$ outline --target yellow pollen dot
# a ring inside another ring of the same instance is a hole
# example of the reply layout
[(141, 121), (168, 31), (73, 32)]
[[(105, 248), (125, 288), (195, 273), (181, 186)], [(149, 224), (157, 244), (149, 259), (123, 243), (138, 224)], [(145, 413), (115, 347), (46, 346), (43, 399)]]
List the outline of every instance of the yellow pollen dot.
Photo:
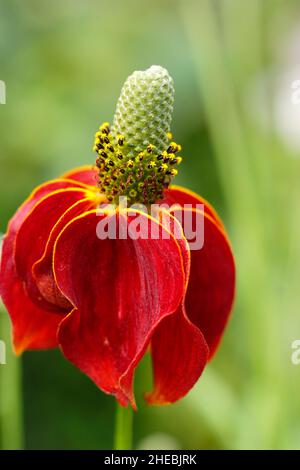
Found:
[(110, 143), (109, 145), (108, 143), (107, 148), (110, 152), (114, 152), (114, 148)]
[(132, 167), (134, 162), (132, 162), (134, 161), (130, 159), (129, 161), (128, 159), (127, 166), (127, 167), (131, 168)]
[(149, 168), (155, 168), (156, 167), (156, 163), (154, 161), (150, 161), (148, 165)]
[(134, 197), (138, 194), (137, 193), (135, 189), (131, 189), (129, 192), (129, 196)]
[(164, 163), (160, 166), (160, 168), (162, 171), (166, 171), (168, 169), (168, 165)]
[(168, 139), (171, 141), (173, 138), (173, 134), (170, 132), (169, 132), (166, 134)]
[(102, 134), (106, 134), (106, 136), (108, 135), (110, 131), (109, 124), (107, 121), (106, 123), (102, 124), (99, 129), (100, 129), (100, 130)]
[(178, 147), (177, 143), (172, 141), (170, 144), (170, 148), (171, 146), (173, 150), (175, 153), (178, 149)]
[(177, 158), (176, 156), (177, 164), (180, 164), (182, 161), (182, 157), (178, 156)]
[(174, 176), (176, 176), (178, 174), (178, 170), (176, 169), (172, 169), (171, 171), (171, 175)]
[(118, 135), (117, 140), (118, 138), (118, 143), (121, 147), (124, 143), (124, 136), (122, 135)]

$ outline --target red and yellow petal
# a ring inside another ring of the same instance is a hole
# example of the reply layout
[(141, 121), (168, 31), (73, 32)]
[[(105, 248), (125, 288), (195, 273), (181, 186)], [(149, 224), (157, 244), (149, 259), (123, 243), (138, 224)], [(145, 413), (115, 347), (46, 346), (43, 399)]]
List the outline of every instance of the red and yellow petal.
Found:
[(97, 170), (95, 166), (87, 165), (83, 165), (85, 166), (78, 167), (70, 171), (63, 174), (61, 178), (66, 178), (89, 185), (95, 187), (97, 187), (97, 178), (98, 180)]
[[(48, 239), (53, 228), (63, 214), (72, 206), (79, 201), (89, 198), (93, 202), (96, 194), (85, 189), (77, 188), (67, 188), (59, 190), (53, 192), (43, 198), (37, 203), (24, 220), (17, 234), (15, 244), (15, 253), (14, 251), (16, 269), (17, 273), (25, 283), (27, 291), (33, 302), (42, 308), (59, 312), (63, 312), (71, 308), (70, 304), (58, 291), (55, 299), (57, 303), (54, 304), (44, 297), (39, 289), (33, 276), (32, 269), (34, 263), (40, 259), (43, 254), (47, 244)], [(49, 294), (52, 289), (48, 286)], [(48, 289), (44, 286), (44, 293)]]
[(35, 305), (29, 297), (25, 289), (24, 284), (17, 276), (14, 267), (13, 260), (11, 256), (11, 240), (8, 235), (4, 242), (2, 253), (1, 280), (1, 296), (11, 318), (13, 329), (13, 341), (15, 352), (20, 355), (25, 349), (47, 349), (57, 347), (57, 329), (62, 317), (60, 314), (52, 313), (43, 310)]
[[(135, 407), (134, 395), (132, 385), (134, 369), (145, 352), (155, 328), (162, 319), (176, 311), (181, 301), (185, 288), (185, 279), (180, 249), (175, 239), (159, 224), (159, 239), (150, 239), (148, 232), (151, 223), (158, 224), (154, 220), (144, 214), (137, 212), (135, 216), (124, 213), (97, 214), (96, 211), (91, 211), (71, 221), (61, 233), (56, 242), (54, 252), (54, 270), (56, 281), (62, 292), (76, 308), (62, 322), (59, 329), (59, 342), (62, 350), (66, 357), (86, 374), (106, 393), (114, 394), (122, 405), (130, 403)], [(134, 224), (140, 223), (140, 238), (136, 239), (129, 238), (123, 239), (118, 235), (120, 228), (133, 221)], [(110, 223), (112, 227), (115, 221), (117, 232), (116, 238), (99, 239), (96, 235), (100, 224)]]
[(188, 211), (194, 219), (201, 214), (204, 225), (204, 239), (202, 248), (198, 249), (191, 249), (191, 265), (189, 281), (186, 295), (185, 304), (187, 314), (189, 318), (202, 332), (210, 349), (210, 358), (212, 357), (219, 343), (230, 315), (234, 298), (235, 288), (235, 265), (233, 256), (229, 241), (225, 232), (214, 219), (205, 213), (196, 210), (184, 209), (184, 211)]
[(204, 210), (207, 215), (211, 216), (220, 227), (224, 228), (223, 224), (221, 220), (215, 210), (210, 203), (200, 196), (194, 192), (185, 188), (180, 186), (173, 185), (165, 191), (164, 196), (162, 203), (166, 203), (170, 205), (177, 204), (183, 207), (185, 205), (190, 205), (190, 209), (200, 209), (202, 208), (197, 208), (197, 204), (204, 205)]
[(66, 179), (54, 179), (39, 186), (35, 189), (20, 207), (10, 221), (8, 227), (8, 231), (16, 233), (20, 227), (26, 217), (35, 205), (43, 198), (53, 192), (59, 190), (71, 188), (88, 188), (84, 184), (70, 180)]
[[(157, 405), (163, 405), (175, 402), (187, 394), (199, 378), (207, 362), (209, 353), (209, 349), (202, 333), (187, 317), (183, 298), (181, 305), (177, 309), (176, 313), (165, 318), (160, 322), (155, 331), (151, 340), (151, 353), (153, 366), (154, 384), (154, 388), (152, 392), (147, 394), (146, 397), (148, 404)], [(188, 282), (190, 267), (190, 255), (188, 244), (176, 219), (169, 215), (168, 226), (173, 234), (177, 234), (177, 240), (180, 247), (185, 270), (186, 286)], [(162, 216), (161, 220), (163, 224), (164, 219)], [(181, 232), (181, 237), (178, 236)]]
[[(56, 284), (53, 273), (52, 265), (53, 251), (54, 245), (57, 238), (60, 233), (67, 224), (76, 217), (90, 210), (95, 209), (98, 201), (90, 198), (86, 198), (78, 201), (69, 208), (60, 218), (51, 231), (46, 246), (45, 250), (41, 258), (34, 263), (32, 270), (33, 277), (38, 288), (44, 299), (55, 305), (59, 305), (62, 295)], [(63, 296), (64, 302), (66, 302), (66, 300)], [(99, 196), (99, 203), (101, 202)]]
[(75, 183), (65, 180), (54, 180), (37, 187), (15, 214), (8, 225), (8, 229), (3, 241), (0, 277), (0, 289), (1, 297), (10, 315), (13, 327), (13, 341), (15, 350), (18, 354), (27, 349), (47, 349), (57, 346), (57, 327), (61, 320), (61, 315), (50, 313), (39, 308), (31, 301), (24, 286), (23, 282), (17, 275), (14, 262), (13, 252), (16, 235), (26, 216), (39, 201), (48, 194), (58, 189), (73, 187)]

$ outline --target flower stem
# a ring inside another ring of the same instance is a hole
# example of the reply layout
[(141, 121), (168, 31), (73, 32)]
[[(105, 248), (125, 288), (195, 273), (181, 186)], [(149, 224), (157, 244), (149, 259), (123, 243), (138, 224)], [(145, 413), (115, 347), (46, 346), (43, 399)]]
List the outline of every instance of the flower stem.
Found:
[(132, 434), (133, 412), (131, 406), (125, 407), (122, 406), (117, 403), (116, 416), (115, 428), (114, 443), (114, 450), (132, 450)]

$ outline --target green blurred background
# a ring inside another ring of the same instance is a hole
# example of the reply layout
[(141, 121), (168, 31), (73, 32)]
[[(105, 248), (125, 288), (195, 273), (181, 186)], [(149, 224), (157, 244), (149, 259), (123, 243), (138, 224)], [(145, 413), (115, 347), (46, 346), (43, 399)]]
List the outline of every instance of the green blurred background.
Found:
[[(299, 200), (300, 192), (300, 106), (292, 103), (292, 82), (300, 78), (300, 5), (298, 0), (173, 0), (129, 0), (123, 1), (81, 0), (0, 0), (0, 77), (7, 85), (7, 105), (0, 105), (0, 230), (4, 233), (9, 219), (34, 186), (78, 165), (91, 163), (95, 159), (91, 149), (94, 133), (100, 123), (112, 118), (121, 86), (131, 72), (157, 63), (167, 68), (175, 80), (176, 100), (172, 131), (183, 147), (184, 162), (176, 182), (200, 193), (214, 205), (224, 219), (232, 240), (238, 268), (237, 298), (233, 315), (218, 353), (190, 394), (180, 402), (169, 407), (147, 408), (140, 398), (146, 383), (150, 383), (148, 358), (139, 369), (136, 380), (139, 410), (135, 417), (134, 444), (136, 448), (262, 449), (300, 448), (300, 367), (291, 363), (291, 342), (300, 338), (299, 290), (300, 240)], [(7, 365), (0, 365), (0, 448), (55, 449), (95, 449), (112, 447), (115, 403), (113, 398), (105, 395), (86, 377), (65, 360), (58, 351), (26, 353), (21, 360), (13, 357), (9, 340), (9, 322), (3, 307), (0, 316), (0, 338), (7, 341)]]

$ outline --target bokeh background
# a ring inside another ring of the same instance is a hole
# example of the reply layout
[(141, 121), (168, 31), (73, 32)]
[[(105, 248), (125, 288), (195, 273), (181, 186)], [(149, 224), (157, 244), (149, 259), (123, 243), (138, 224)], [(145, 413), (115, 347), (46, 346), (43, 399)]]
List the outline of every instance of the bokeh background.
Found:
[[(0, 229), (4, 234), (9, 218), (35, 185), (54, 177), (74, 166), (94, 162), (91, 146), (95, 130), (102, 121), (111, 120), (121, 86), (131, 72), (157, 63), (167, 68), (176, 82), (176, 103), (172, 130), (183, 147), (184, 162), (176, 181), (200, 193), (214, 205), (225, 221), (233, 244), (238, 270), (238, 284), (235, 308), (221, 347), (199, 382), (187, 397), (173, 406), (148, 409), (141, 400), (142, 391), (150, 382), (149, 361), (146, 357), (135, 378), (140, 409), (135, 416), (134, 444), (136, 448), (261, 449), (300, 448), (300, 367), (291, 363), (292, 341), (300, 339), (299, 280), (300, 252), (299, 184), (300, 168), (300, 104), (292, 103), (292, 83), (300, 78), (300, 4), (298, 0), (173, 0), (82, 1), (78, 0), (0, 0), (0, 79), (7, 83), (7, 104), (0, 107)], [(0, 449), (108, 449), (112, 447), (115, 403), (55, 351), (37, 353), (27, 352), (22, 359), (13, 358), (8, 317), (2, 305), (0, 316), (0, 339), (7, 341), (7, 366), (0, 365)]]

